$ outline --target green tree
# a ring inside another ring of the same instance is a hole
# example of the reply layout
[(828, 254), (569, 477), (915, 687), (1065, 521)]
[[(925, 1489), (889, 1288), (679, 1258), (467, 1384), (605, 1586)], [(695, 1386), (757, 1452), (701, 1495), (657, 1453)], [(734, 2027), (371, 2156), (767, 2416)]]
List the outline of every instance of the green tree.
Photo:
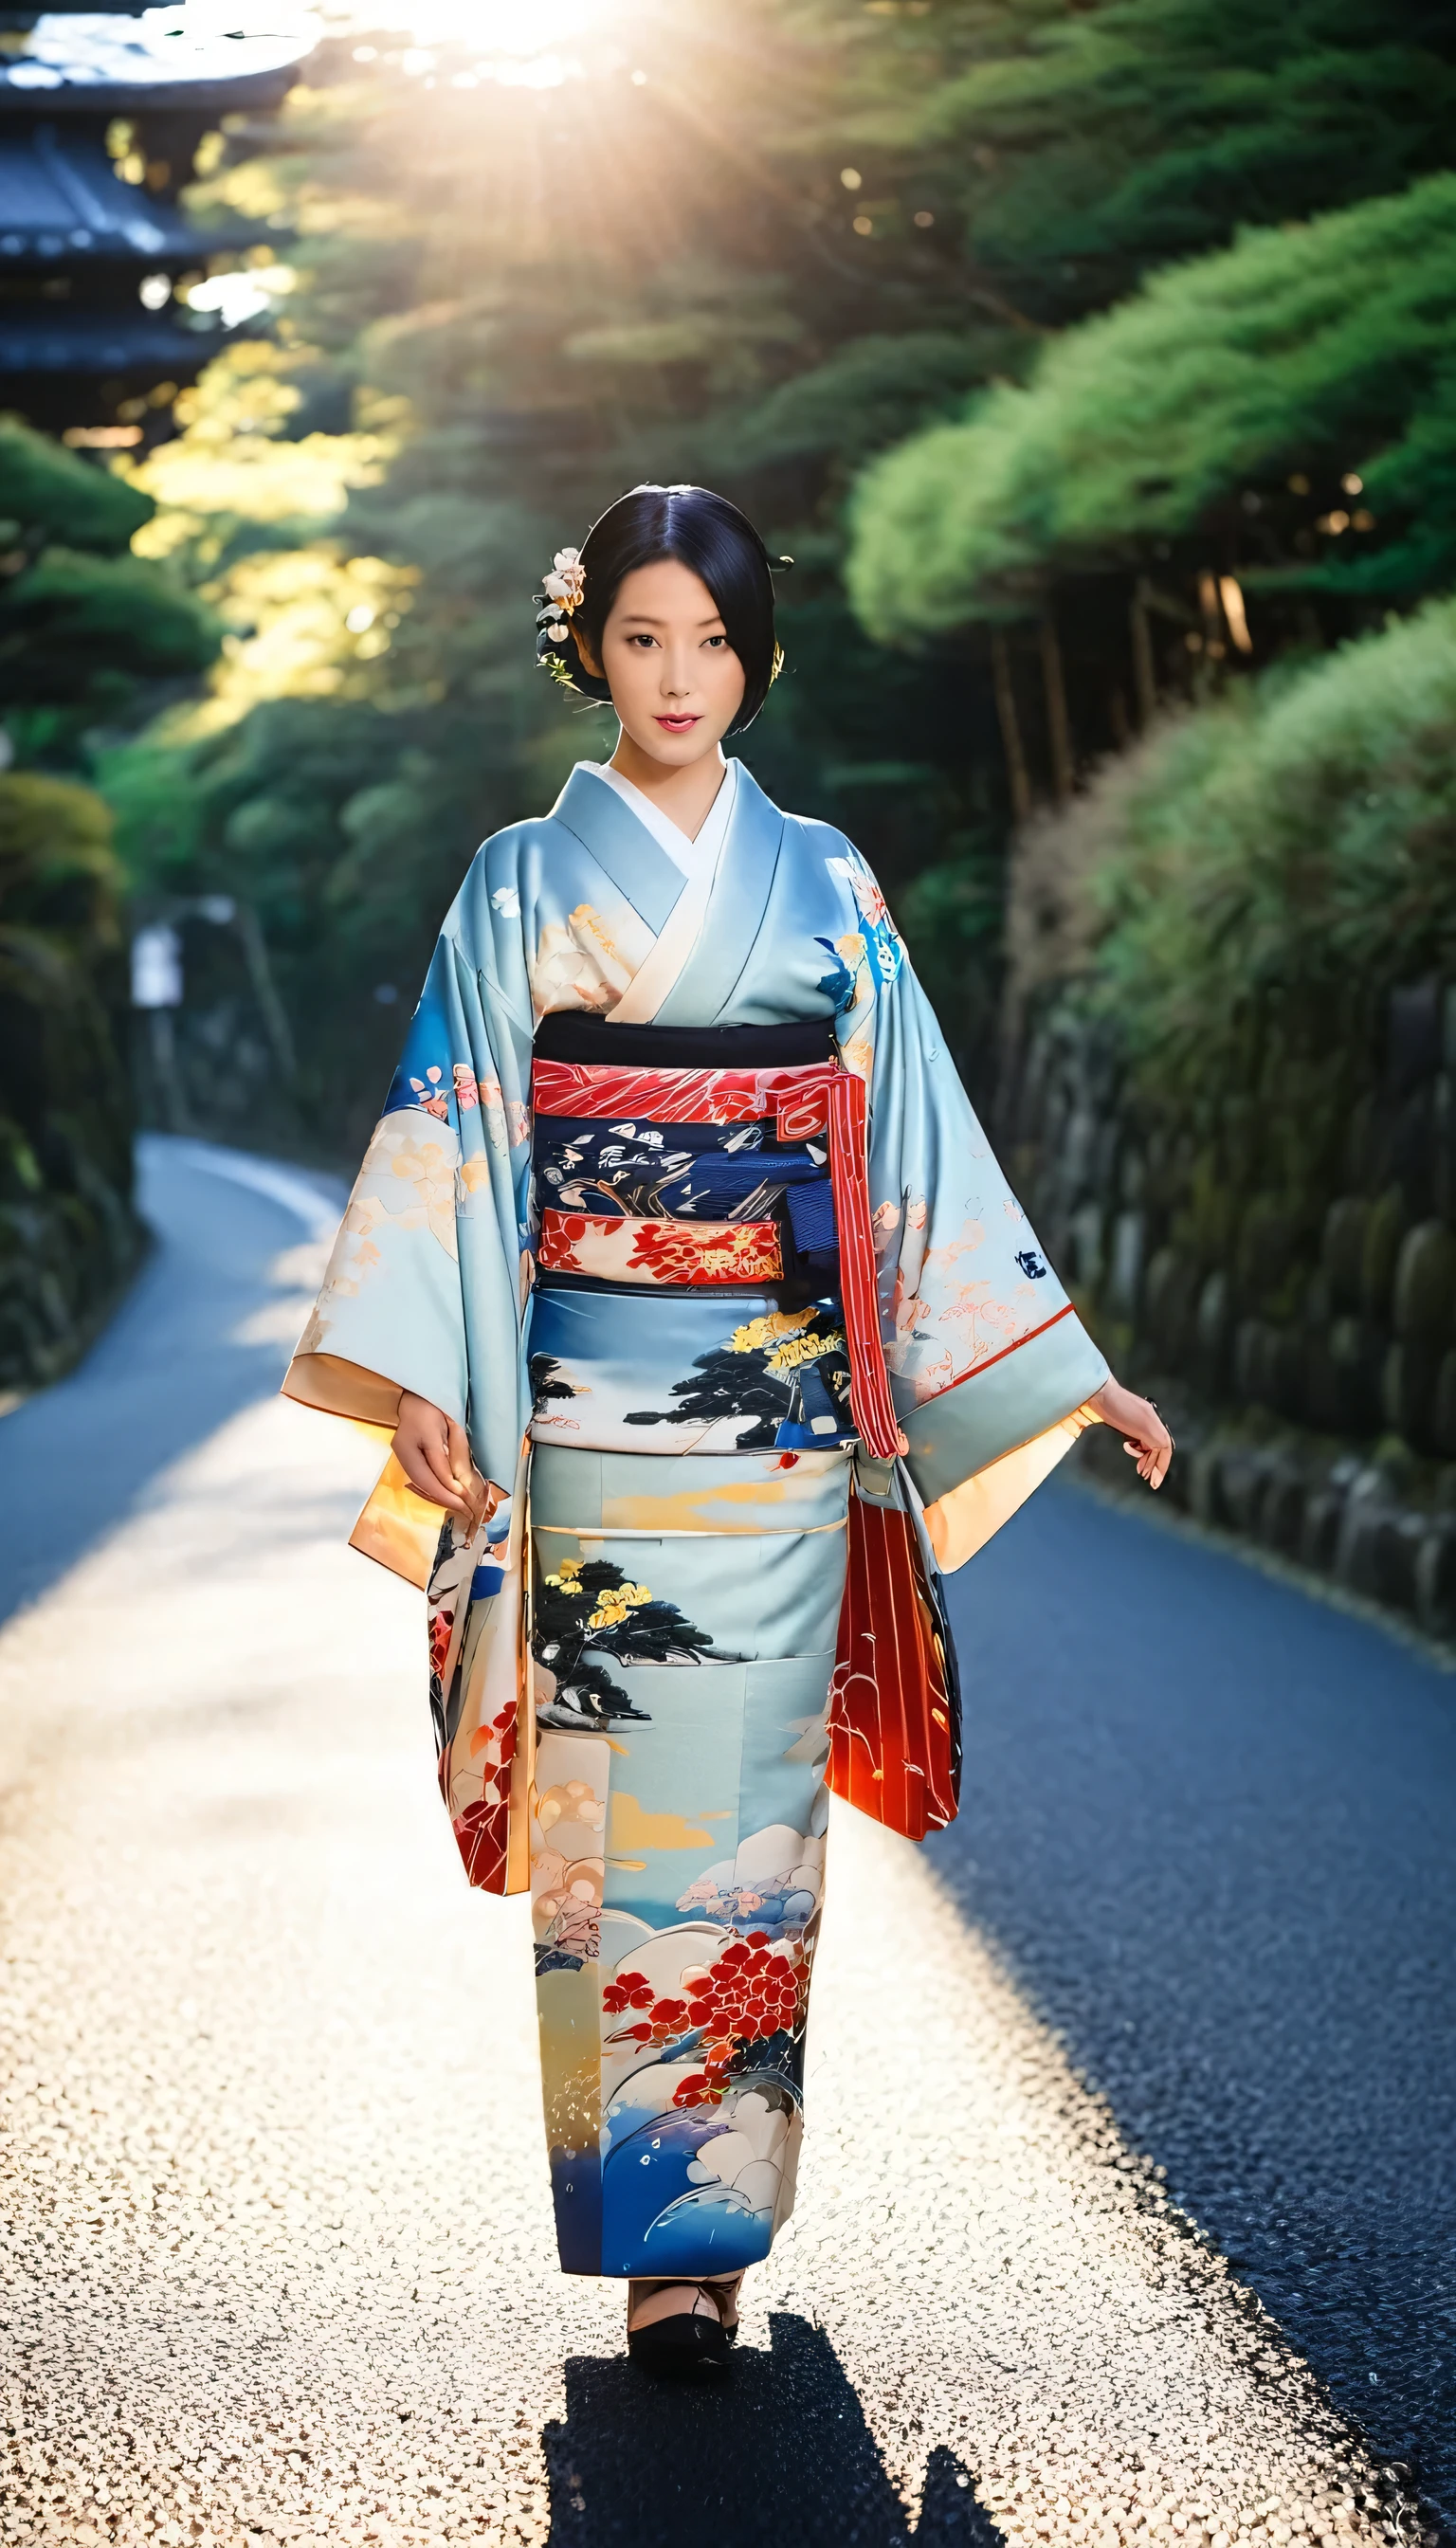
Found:
[[(132, 1209), (132, 1117), (125, 1058), (125, 964), (120, 911), (123, 876), (112, 846), (112, 813), (92, 789), (33, 769), (0, 775), (0, 1389), (50, 1380), (80, 1351), (136, 1260), (141, 1234)], [(154, 695), (157, 682), (194, 679), (217, 655), (221, 632), (205, 607), (177, 578), (130, 553), (130, 542), (153, 514), (152, 499), (15, 420), (0, 417), (0, 704), (13, 754), (73, 764), (86, 729)]]
[(121, 870), (114, 855), (110, 812), (93, 790), (37, 773), (10, 773), (0, 781), (0, 1388), (28, 1387), (56, 1377), (89, 1338), (137, 1259), (141, 1234), (132, 1211), (131, 1113), (121, 1042), (124, 1006)]
[(1449, 352), (1456, 312), (1456, 178), (1445, 175), (1293, 229), (1252, 233), (1225, 253), (1164, 271), (1110, 315), (1086, 320), (1048, 347), (1029, 388), (992, 390), (958, 422), (938, 425), (870, 468), (858, 494), (850, 588), (869, 630), (886, 640), (1035, 612), (1058, 583), (1170, 559), (1237, 572), (1252, 589), (1408, 601), (1449, 581), (1456, 568), (1456, 377)]
[(130, 553), (130, 542), (154, 511), (151, 499), (13, 418), (0, 418), (0, 707), (21, 746), (67, 753), (82, 725), (136, 700), (145, 682), (197, 676), (217, 655), (221, 633), (208, 612), (181, 583)]
[(1226, 244), (1239, 227), (1298, 219), (1384, 193), (1447, 164), (1456, 79), (1456, 27), (1432, 0), (1296, 0), (1272, 10), (1260, 0), (1103, 0), (1096, 7), (1046, 6), (1046, 0), (943, 0), (933, 8), (876, 8), (854, 55), (863, 104), (847, 128), (865, 148), (865, 195), (886, 196), (885, 221), (913, 202), (952, 222), (969, 249), (972, 287), (1004, 296), (1037, 325), (1058, 326), (1133, 290), (1150, 266)]

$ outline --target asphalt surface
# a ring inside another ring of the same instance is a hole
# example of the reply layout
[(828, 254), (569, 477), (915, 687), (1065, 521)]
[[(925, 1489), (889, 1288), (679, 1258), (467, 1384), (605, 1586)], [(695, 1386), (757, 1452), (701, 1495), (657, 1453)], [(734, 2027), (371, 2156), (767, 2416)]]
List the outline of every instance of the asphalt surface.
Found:
[(1393, 1637), (1157, 1523), (1053, 1486), (956, 1584), (953, 1610), (967, 1668), (966, 1791), (960, 1820), (933, 1846), (934, 1863), (1138, 2146), (1167, 2168), (1169, 2191), (1213, 2238), (1387, 2460), (1406, 2462), (1456, 2535), (1456, 1679)]
[(1434, 2535), (1391, 2455), (1416, 2462), (1429, 2503), (1452, 2486), (1442, 2282), (1450, 2246), (1450, 1872), (1438, 1837), (1451, 1784), (1454, 1685), (1402, 1648), (1221, 1558), (1066, 1491), (1047, 1493), (956, 1589), (968, 1664), (970, 1786), (964, 1822), (924, 1854), (838, 1813), (809, 2053), (809, 2131), (797, 2217), (747, 2288), (739, 2370), (728, 2395), (688, 2400), (649, 2389), (622, 2358), (620, 2291), (555, 2271), (537, 2100), (526, 1921), (464, 1888), (431, 1783), (416, 1597), (342, 1546), (378, 1455), (356, 1434), (273, 1396), (336, 1200), (286, 1171), (159, 1141), (145, 1161), (158, 1245), (134, 1299), (78, 1376), (0, 1423), (0, 2540), (192, 2543), (501, 2541), (654, 2548), (707, 2525), (725, 2541), (1257, 2548)]
[(234, 1412), (274, 1389), (289, 1344), (276, 1312), (279, 1253), (331, 1231), (346, 1195), (338, 1182), (190, 1140), (148, 1137), (139, 1145), (140, 1192), (153, 1234), (151, 1250), (128, 1297), (80, 1370), (6, 1417), (0, 1441), (0, 1619), (55, 1582), (96, 1539), (140, 1504), (153, 1478)]

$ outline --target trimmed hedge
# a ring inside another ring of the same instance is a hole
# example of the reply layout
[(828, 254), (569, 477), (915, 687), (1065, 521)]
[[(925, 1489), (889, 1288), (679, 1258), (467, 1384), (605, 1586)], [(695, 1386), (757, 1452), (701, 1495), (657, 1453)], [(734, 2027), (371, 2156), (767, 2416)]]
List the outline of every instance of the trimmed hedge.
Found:
[[(1165, 269), (1109, 314), (1088, 319), (1049, 343), (1028, 388), (1004, 384), (975, 401), (960, 421), (933, 425), (866, 469), (853, 502), (848, 587), (861, 621), (881, 642), (914, 641), (973, 622), (1033, 615), (1056, 579), (1133, 567), (1195, 533), (1215, 536), (1248, 581), (1408, 600), (1439, 588), (1456, 574), (1456, 374), (1449, 354), (1456, 318), (1456, 175), (1444, 174), (1306, 224), (1246, 233), (1230, 250)], [(1270, 497), (1286, 503), (1285, 473), (1320, 470), (1359, 476), (1370, 526), (1304, 534), (1308, 554), (1266, 553), (1255, 518)]]
[(1021, 956), (1025, 1031), (1004, 1125), (1018, 1184), (1119, 1368), (1176, 1412), (1175, 1498), (1456, 1634), (1456, 602), (1167, 726), (1067, 812), (1033, 828), (1019, 866), (1012, 936)]

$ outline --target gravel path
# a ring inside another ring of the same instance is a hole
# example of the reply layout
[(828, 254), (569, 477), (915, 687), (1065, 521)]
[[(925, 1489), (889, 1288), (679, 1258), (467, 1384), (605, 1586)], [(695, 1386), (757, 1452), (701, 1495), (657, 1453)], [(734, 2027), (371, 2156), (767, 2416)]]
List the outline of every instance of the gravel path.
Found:
[[(501, 2540), (652, 2548), (703, 2527), (736, 2544), (776, 2530), (811, 2543), (1161, 2541), (1216, 2548), (1419, 2535), (1419, 2525), (1220, 2257), (1198, 2240), (917, 1852), (840, 1816), (810, 2056), (810, 2132), (796, 2223), (749, 2285), (741, 2364), (729, 2395), (685, 2399), (649, 2390), (621, 2357), (619, 2292), (556, 2273), (535, 2087), (527, 1932), (520, 1910), (466, 1891), (431, 1784), (414, 1596), (342, 1547), (375, 1454), (347, 1429), (269, 1399), (241, 1409), (160, 1474), (144, 1503), (0, 1635), (0, 1716), (9, 1774), (0, 1851), (5, 2477), (0, 2538), (63, 2543)], [(296, 1246), (247, 1314), (258, 1349), (287, 1330), (302, 1265)], [(282, 1247), (280, 1207), (258, 1196), (259, 1230)]]

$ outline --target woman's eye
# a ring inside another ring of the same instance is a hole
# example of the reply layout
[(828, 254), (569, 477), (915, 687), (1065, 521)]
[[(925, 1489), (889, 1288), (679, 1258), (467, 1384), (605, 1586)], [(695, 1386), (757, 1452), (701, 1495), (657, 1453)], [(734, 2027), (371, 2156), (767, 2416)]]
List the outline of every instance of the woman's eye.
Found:
[(633, 646), (639, 647), (645, 650), (653, 647), (657, 642), (651, 634), (643, 632), (635, 634), (629, 638), (628, 643)]
[(704, 642), (709, 648), (719, 649), (723, 648), (727, 642), (725, 634), (711, 636)]

